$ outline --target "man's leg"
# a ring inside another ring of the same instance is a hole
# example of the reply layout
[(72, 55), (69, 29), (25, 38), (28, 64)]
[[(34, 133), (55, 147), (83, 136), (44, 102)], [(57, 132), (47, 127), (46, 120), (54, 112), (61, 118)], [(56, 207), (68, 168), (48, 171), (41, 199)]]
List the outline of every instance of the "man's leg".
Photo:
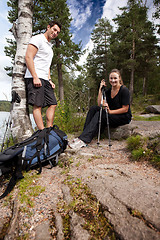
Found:
[(53, 125), (54, 116), (56, 107), (56, 105), (53, 105), (49, 106), (46, 112), (46, 117), (47, 127), (52, 127)]
[(45, 129), (44, 128), (43, 120), (41, 112), (41, 107), (35, 106), (33, 106), (33, 116), (36, 124), (39, 130)]

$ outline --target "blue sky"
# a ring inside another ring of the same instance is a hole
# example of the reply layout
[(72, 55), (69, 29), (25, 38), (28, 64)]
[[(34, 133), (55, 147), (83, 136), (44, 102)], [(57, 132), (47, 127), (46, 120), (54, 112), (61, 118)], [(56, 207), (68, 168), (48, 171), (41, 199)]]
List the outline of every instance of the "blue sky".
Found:
[(75, 43), (78, 43), (81, 39), (84, 47), (88, 42), (90, 37), (90, 33), (92, 30), (97, 20), (97, 19), (101, 18), (101, 17), (103, 13), (103, 7), (106, 1), (107, 0), (95, 0), (97, 1), (89, 0), (67, 0), (68, 5), (73, 19), (72, 23), (72, 27), (71, 29), (73, 32), (73, 39)]
[[(92, 42), (90, 39), (90, 35), (93, 29), (95, 24), (99, 18), (105, 17), (110, 20), (112, 25), (113, 25), (112, 19), (118, 14), (120, 14), (118, 7), (122, 7), (126, 6), (127, 0), (66, 0), (69, 7), (72, 18), (73, 18), (71, 26), (71, 30), (73, 35), (73, 42), (77, 43), (82, 40), (82, 46), (90, 51), (92, 48)], [(1, 84), (0, 93), (0, 100), (11, 100), (11, 78), (7, 76), (7, 75), (4, 69), (5, 66), (10, 66), (11, 62), (10, 58), (5, 56), (4, 51), (4, 46), (7, 45), (5, 38), (11, 38), (12, 36), (9, 30), (11, 28), (11, 24), (8, 22), (7, 15), (8, 13), (7, 0), (0, 0), (0, 28), (1, 32), (0, 37), (0, 86)], [(153, 0), (147, 0), (147, 4), (149, 8), (149, 15), (150, 21), (152, 16), (153, 8)], [(81, 63), (85, 62), (86, 56), (85, 54), (80, 60)]]

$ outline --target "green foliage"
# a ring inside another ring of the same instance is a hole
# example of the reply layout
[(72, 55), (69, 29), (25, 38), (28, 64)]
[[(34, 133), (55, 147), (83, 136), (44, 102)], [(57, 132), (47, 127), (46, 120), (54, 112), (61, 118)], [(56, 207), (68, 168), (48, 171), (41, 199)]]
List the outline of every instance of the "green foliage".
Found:
[(160, 121), (160, 116), (154, 116), (148, 117), (136, 116), (136, 114), (133, 118), (135, 119), (133, 120), (140, 121)]
[(8, 7), (9, 7), (12, 9), (8, 11), (8, 18), (11, 23), (17, 22), (16, 21), (18, 18), (18, 0), (13, 0), (15, 1), (11, 0), (8, 0), (7, 3)]
[(142, 146), (142, 141), (141, 143), (142, 139), (140, 135), (135, 135), (137, 136), (132, 136), (128, 138), (127, 139), (127, 146), (130, 151), (133, 151), (135, 148), (135, 150), (139, 149), (140, 146)]
[(160, 138), (154, 139), (152, 141), (146, 138), (145, 138), (138, 135), (136, 136), (132, 136), (127, 139), (127, 146), (130, 151), (131, 151), (131, 156), (133, 160), (140, 161), (147, 161), (153, 165), (157, 168), (160, 169), (160, 156), (159, 152)]
[(137, 94), (139, 95), (134, 95), (134, 97), (133, 102), (131, 107), (132, 113), (138, 115), (144, 112), (145, 114), (145, 107), (149, 105), (160, 105), (160, 99), (159, 94), (155, 94), (143, 96), (142, 94)]
[(110, 23), (106, 18), (101, 18), (103, 19), (99, 19), (98, 23), (95, 24), (95, 28), (91, 34), (91, 38), (93, 42), (93, 48), (92, 52), (88, 55), (87, 62), (87, 68), (90, 76), (95, 79), (96, 85), (99, 85), (100, 80), (104, 78), (105, 79), (109, 78), (108, 77), (108, 69), (110, 68), (111, 58), (110, 47), (112, 31), (112, 27)]
[(10, 112), (10, 107), (11, 103), (8, 101), (0, 101), (0, 111), (3, 111)]
[(73, 200), (67, 205), (64, 201), (59, 202), (58, 205), (58, 210), (61, 215), (63, 219), (63, 229), (65, 237), (65, 239), (70, 239), (70, 222), (69, 213), (74, 211), (75, 212), (79, 215), (83, 217), (85, 223), (81, 226), (89, 232), (91, 239), (116, 239), (113, 228), (107, 220), (103, 213), (102, 208), (102, 207), (90, 190), (86, 185), (81, 182), (81, 179), (78, 178), (76, 179), (69, 175), (67, 179), (63, 182), (69, 186), (71, 195)]
[[(108, 74), (112, 68), (117, 68), (121, 70), (125, 85), (129, 88), (131, 80), (131, 69), (134, 70), (134, 81), (133, 83), (135, 98), (140, 94), (155, 94), (160, 92), (160, 74), (159, 53), (158, 40), (157, 35), (155, 35), (156, 30), (153, 22), (149, 21), (147, 16), (148, 10), (142, 2), (143, 1), (128, 1), (125, 8), (121, 8), (121, 14), (116, 16), (114, 20), (117, 25), (116, 29), (114, 32), (107, 18), (101, 19), (96, 23), (91, 35), (94, 45), (93, 49), (88, 56), (87, 64), (82, 67), (81, 74), (72, 81), (72, 87), (66, 78), (66, 74), (67, 70), (63, 66), (69, 67), (73, 70), (73, 63), (75, 67), (81, 52), (81, 43), (75, 44), (72, 40), (72, 33), (69, 31), (72, 20), (66, 0), (42, 1), (33, 0), (33, 34), (44, 32), (49, 21), (53, 19), (59, 20), (62, 24), (62, 30), (57, 40), (53, 40), (54, 56), (51, 73), (53, 80), (57, 86), (60, 81), (61, 87), (64, 83), (64, 92), (65, 100), (70, 86), (73, 90), (72, 99), (77, 97), (77, 89), (79, 85), (83, 86), (83, 92), (86, 93), (88, 104), (90, 106), (96, 103), (98, 86), (102, 78), (108, 79)], [(18, 16), (18, 1), (8, 0), (8, 5), (11, 9), (8, 16), (10, 22), (12, 23), (16, 21)], [(6, 55), (11, 56), (13, 61), (16, 47), (16, 43), (12, 40), (7, 39), (9, 46), (5, 48)], [(154, 0), (156, 14), (156, 18), (159, 14), (159, 4), (157, 0)], [(13, 68), (6, 68), (10, 75)], [(72, 77), (73, 72), (69, 72), (68, 76)], [(57, 91), (57, 96), (59, 96), (59, 91)]]
[(135, 150), (132, 150), (132, 156), (134, 160), (138, 160), (143, 157), (143, 156), (145, 153), (145, 152), (143, 148), (139, 148)]
[(35, 182), (38, 177), (39, 177), (36, 172), (36, 174), (30, 172), (24, 173), (24, 177), (19, 183), (19, 196), (21, 203), (26, 203), (27, 206), (32, 207), (34, 206), (34, 197), (38, 196), (41, 192), (45, 191), (45, 189), (44, 187), (35, 185)]
[(76, 109), (72, 109), (72, 106), (67, 104), (68, 103), (63, 102), (63, 103), (58, 102), (58, 103), (55, 114), (54, 123), (55, 124), (59, 126), (60, 128), (61, 129), (67, 133), (70, 133), (82, 131), (84, 124), (85, 118), (83, 115), (79, 114), (74, 110)]

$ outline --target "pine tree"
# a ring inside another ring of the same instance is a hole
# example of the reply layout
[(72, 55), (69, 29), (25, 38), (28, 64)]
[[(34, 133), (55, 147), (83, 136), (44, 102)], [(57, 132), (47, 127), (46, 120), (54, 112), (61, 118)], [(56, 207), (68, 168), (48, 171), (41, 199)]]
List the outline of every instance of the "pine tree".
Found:
[(95, 28), (91, 34), (91, 38), (93, 42), (93, 48), (92, 52), (88, 55), (87, 62), (87, 67), (89, 74), (90, 78), (94, 79), (96, 86), (97, 84), (97, 89), (95, 89), (96, 93), (101, 79), (107, 79), (108, 73), (110, 67), (111, 59), (110, 54), (111, 56), (110, 49), (110, 40), (112, 32), (112, 27), (109, 22), (106, 18), (101, 18), (103, 19), (99, 19), (98, 23), (95, 24)]
[[(122, 14), (118, 15), (114, 20), (118, 26), (117, 30), (113, 36), (113, 40), (112, 51), (117, 58), (116, 61), (119, 62), (119, 68), (130, 72), (130, 82), (129, 87), (131, 95), (131, 103), (133, 99), (135, 77), (135, 72), (141, 68), (141, 63), (143, 58), (143, 63), (146, 62), (146, 67), (148, 59), (146, 57), (148, 51), (148, 47), (151, 47), (155, 52), (155, 43), (156, 43), (154, 35), (152, 26), (147, 19), (147, 10), (146, 6), (142, 6), (141, 1), (132, 0), (128, 0), (127, 6), (119, 9), (122, 10)], [(154, 43), (152, 43), (151, 39), (154, 39)], [(149, 41), (149, 34), (153, 34), (150, 37)], [(142, 77), (146, 78), (146, 74)], [(143, 49), (143, 54), (142, 52), (140, 49)], [(152, 56), (155, 54), (153, 52)], [(145, 45), (146, 43), (146, 47), (144, 47)], [(146, 70), (147, 72), (147, 67)]]

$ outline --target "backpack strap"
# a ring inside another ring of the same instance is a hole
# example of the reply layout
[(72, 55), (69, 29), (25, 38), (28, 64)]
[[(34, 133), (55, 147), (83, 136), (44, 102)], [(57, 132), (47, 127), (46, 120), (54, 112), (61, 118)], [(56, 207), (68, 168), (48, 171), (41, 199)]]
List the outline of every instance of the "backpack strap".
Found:
[(7, 196), (12, 190), (16, 184), (18, 180), (23, 179), (21, 178), (25, 178), (24, 177), (22, 173), (22, 165), (21, 158), (17, 156), (15, 156), (13, 160), (15, 161), (15, 168), (11, 178), (8, 184), (6, 189), (2, 195), (0, 196), (0, 200), (1, 199)]
[(66, 149), (68, 142), (68, 140), (64, 138), (68, 135), (64, 134), (66, 133), (59, 129), (60, 128), (56, 125), (55, 125), (52, 127), (52, 131), (53, 129), (54, 131), (61, 139), (63, 143), (63, 147), (62, 145), (63, 151)]
[[(29, 161), (29, 164), (27, 166), (27, 171), (31, 170), (30, 169), (31, 164), (33, 159), (36, 157), (37, 157), (37, 160), (39, 165), (39, 169), (38, 173), (40, 174), (42, 171), (42, 164), (40, 158), (40, 153), (43, 147), (44, 148), (46, 145), (47, 147), (48, 152), (49, 150), (48, 146), (49, 138), (49, 134), (50, 130), (46, 128), (42, 129), (44, 130), (40, 130), (40, 132), (37, 138), (37, 140), (35, 144), (35, 145), (32, 146), (32, 148), (36, 148), (36, 152)], [(28, 159), (23, 159), (26, 160)]]

